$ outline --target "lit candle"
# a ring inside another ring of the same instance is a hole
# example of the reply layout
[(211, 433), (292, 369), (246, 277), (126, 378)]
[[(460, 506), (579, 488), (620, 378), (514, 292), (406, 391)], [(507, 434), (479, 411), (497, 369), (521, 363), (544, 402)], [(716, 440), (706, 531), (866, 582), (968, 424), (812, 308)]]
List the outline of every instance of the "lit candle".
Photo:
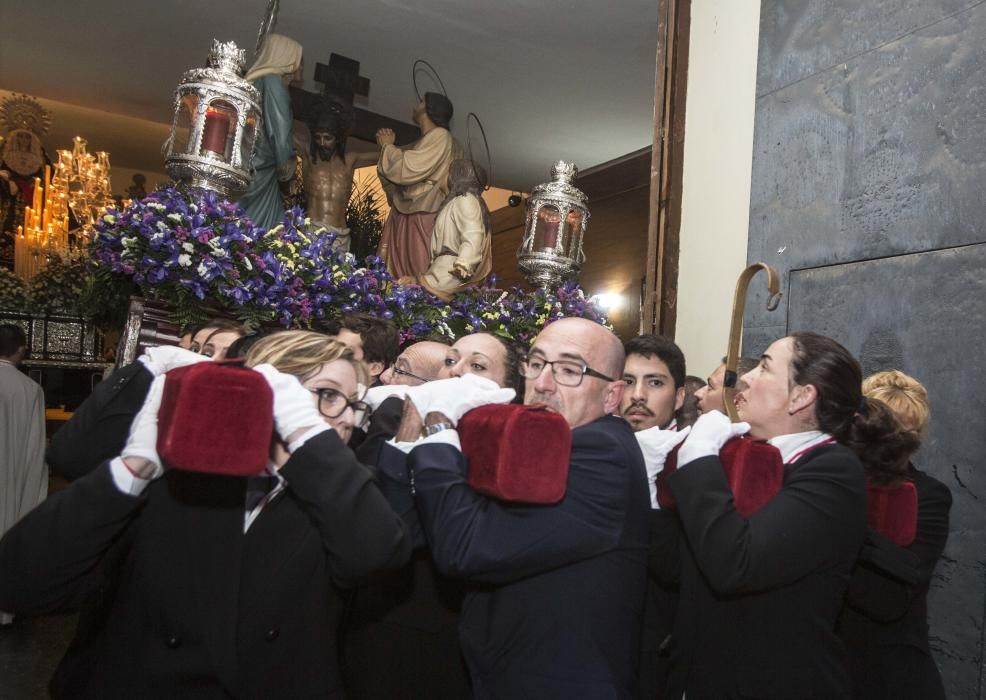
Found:
[(206, 113), (205, 123), (202, 140), (202, 151), (207, 150), (221, 156), (225, 157), (226, 147), (226, 139), (229, 131), (230, 123), (229, 117), (225, 114), (217, 110), (209, 109)]
[(542, 249), (554, 249), (557, 243), (560, 220), (560, 216), (556, 210), (545, 208), (538, 211), (538, 217), (537, 228), (541, 234), (541, 241)]

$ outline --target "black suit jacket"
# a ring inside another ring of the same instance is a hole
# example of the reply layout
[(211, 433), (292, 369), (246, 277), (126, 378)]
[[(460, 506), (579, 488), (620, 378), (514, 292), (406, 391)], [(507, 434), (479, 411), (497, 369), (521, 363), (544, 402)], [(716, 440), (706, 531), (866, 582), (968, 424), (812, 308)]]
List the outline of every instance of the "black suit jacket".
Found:
[(419, 697), (431, 700), (461, 700), (471, 695), (467, 671), (459, 648), (457, 626), (464, 591), (461, 580), (441, 575), (436, 569), (421, 534), (407, 472), (406, 454), (384, 443), (395, 435), (399, 427), (404, 404), (403, 398), (389, 397), (374, 411), (364, 440), (354, 451), (362, 463), (375, 465), (380, 489), (409, 525), (417, 548), (410, 563), (398, 570), (380, 573), (359, 584), (349, 596), (343, 633), (343, 671), (347, 694), (353, 700), (387, 700), (404, 697)]
[[(836, 443), (812, 450), (787, 467), (781, 492), (748, 519), (737, 513), (719, 457), (703, 457), (679, 469), (669, 480), (684, 533), (679, 559), (675, 560), (675, 544), (659, 540), (652, 545), (652, 556), (669, 557), (670, 578), (680, 565), (681, 596), (673, 634), (672, 676), (667, 697), (679, 697), (684, 690), (689, 700), (740, 698), (847, 698), (850, 686), (842, 644), (834, 631), (852, 566), (862, 543), (866, 525), (866, 494), (863, 467), (854, 453)], [(673, 538), (673, 527), (651, 533)]]
[[(359, 460), (366, 465), (377, 465), (379, 460), (382, 447), (386, 442), (395, 436), (400, 426), (404, 403), (402, 398), (394, 396), (384, 400), (372, 414), (369, 424), (363, 437), (353, 449)], [(349, 445), (353, 445), (352, 439)]]
[(115, 371), (106, 379), (97, 384), (90, 395), (77, 409), (70, 420), (52, 436), (45, 458), (53, 472), (71, 481), (88, 473), (105, 461), (119, 455), (126, 442), (133, 419), (142, 407), (154, 377), (141, 362), (136, 361)]
[(150, 484), (139, 498), (118, 491), (107, 463), (43, 503), (0, 539), (0, 609), (33, 614), (72, 606), (98, 592), (92, 573), (110, 559), (116, 563), (102, 613), (85, 616), (92, 624), (69, 651), (54, 689), (56, 696), (92, 698), (153, 697), (212, 698), (337, 697), (342, 694), (336, 659), (336, 635), (340, 603), (335, 586), (372, 571), (402, 564), (411, 553), (406, 528), (375, 487), (368, 472), (331, 430), (307, 441), (280, 471), (288, 487), (269, 502), (244, 534), (246, 479), (172, 471)]
[(948, 535), (951, 494), (946, 485), (911, 466), (910, 475), (918, 494), (918, 518), (916, 540), (907, 547), (899, 547), (876, 533), (870, 532), (851, 580), (845, 609), (840, 620), (840, 633), (847, 645), (854, 689), (853, 696), (862, 699), (926, 700), (945, 699), (941, 676), (929, 651), (927, 612), (927, 594), (934, 569), (944, 550)]
[(634, 693), (646, 575), (648, 492), (643, 459), (629, 424), (620, 418), (607, 416), (574, 430), (566, 497), (556, 505), (523, 505), (500, 502), (475, 493), (465, 482), (466, 463), (460, 451), (448, 445), (423, 445), (412, 450), (408, 461), (415, 481), (417, 505), (435, 562), (442, 571), (468, 580), (460, 622), (460, 638), (477, 698), (629, 698)]

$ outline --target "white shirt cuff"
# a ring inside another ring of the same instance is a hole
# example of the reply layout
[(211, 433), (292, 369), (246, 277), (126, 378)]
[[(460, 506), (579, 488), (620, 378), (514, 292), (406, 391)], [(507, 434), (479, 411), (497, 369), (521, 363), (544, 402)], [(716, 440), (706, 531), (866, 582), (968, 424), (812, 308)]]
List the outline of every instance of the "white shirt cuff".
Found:
[(677, 467), (681, 468), (691, 462), (703, 457), (718, 455), (719, 451), (718, 447), (715, 442), (709, 441), (697, 441), (693, 440), (689, 437), (682, 445), (677, 456)]
[(134, 496), (139, 496), (150, 482), (148, 479), (142, 479), (133, 474), (126, 466), (120, 456), (110, 461), (110, 469), (113, 480), (119, 491), (126, 494)]
[(461, 445), (457, 431), (453, 429), (446, 429), (424, 438), (411, 442), (399, 442), (392, 439), (387, 443), (406, 453), (419, 446), (427, 444), (447, 444), (452, 446), (461, 451)]
[(288, 451), (292, 454), (306, 443), (310, 439), (328, 430), (332, 430), (331, 426), (324, 424), (314, 426), (288, 445)]

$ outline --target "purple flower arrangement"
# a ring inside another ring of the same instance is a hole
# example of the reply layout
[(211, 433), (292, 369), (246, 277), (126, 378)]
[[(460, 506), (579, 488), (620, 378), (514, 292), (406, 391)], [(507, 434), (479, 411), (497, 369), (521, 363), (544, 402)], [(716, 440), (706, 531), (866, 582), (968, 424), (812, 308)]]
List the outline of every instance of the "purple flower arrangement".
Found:
[(492, 274), (485, 286), (474, 287), (461, 292), (451, 301), (453, 324), (457, 330), (461, 327), (461, 334), (482, 331), (498, 334), (526, 345), (530, 344), (543, 327), (555, 320), (566, 317), (581, 317), (606, 325), (606, 318), (585, 295), (582, 289), (575, 283), (566, 283), (555, 290), (539, 288), (529, 292), (517, 287), (506, 290), (496, 288), (496, 276)]
[(91, 291), (96, 298), (119, 303), (122, 288), (175, 306), (178, 323), (187, 324), (224, 310), (253, 325), (274, 321), (286, 327), (309, 327), (314, 320), (358, 311), (393, 320), (399, 329), (402, 343), (425, 338), (452, 339), (471, 332), (487, 331), (528, 344), (544, 325), (564, 316), (580, 316), (605, 324), (606, 320), (575, 283), (554, 290), (498, 289), (493, 275), (485, 286), (466, 289), (447, 304), (417, 285), (398, 285), (379, 256), (368, 256), (360, 267), (354, 256), (334, 250), (335, 234), (313, 224), (300, 207), (289, 210), (280, 224), (267, 231), (255, 226), (240, 207), (206, 190), (168, 188), (160, 190), (120, 212), (110, 208), (98, 224), (90, 249), (94, 274)]
[(157, 191), (121, 211), (110, 208), (97, 224), (90, 251), (95, 270), (95, 283), (130, 282), (142, 296), (173, 304), (179, 322), (183, 324), (206, 318), (213, 310), (251, 305), (262, 285), (260, 275), (264, 264), (256, 250), (258, 237), (264, 231), (254, 225), (241, 208), (208, 190), (194, 189), (185, 192), (169, 187)]

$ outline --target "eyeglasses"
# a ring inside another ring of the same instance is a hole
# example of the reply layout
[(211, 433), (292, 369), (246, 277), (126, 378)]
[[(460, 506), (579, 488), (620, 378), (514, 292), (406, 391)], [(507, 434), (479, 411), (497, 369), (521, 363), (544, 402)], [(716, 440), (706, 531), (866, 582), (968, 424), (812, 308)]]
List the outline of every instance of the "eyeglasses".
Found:
[(521, 374), (528, 379), (535, 379), (539, 377), (546, 366), (550, 365), (553, 378), (560, 386), (578, 387), (582, 382), (584, 376), (596, 377), (608, 381), (616, 381), (616, 380), (595, 370), (580, 362), (567, 360), (549, 361), (541, 357), (526, 357), (520, 364)]
[(364, 427), (368, 420), (371, 412), (369, 405), (362, 401), (351, 400), (341, 393), (333, 389), (328, 388), (310, 389), (310, 391), (318, 396), (318, 410), (325, 417), (334, 419), (340, 417), (347, 408), (352, 408), (354, 415), (354, 426), (360, 428)]
[(413, 373), (408, 370), (402, 368), (395, 365), (393, 369), (393, 374), (410, 377), (419, 381), (423, 383), (426, 383), (433, 380), (425, 378)]

